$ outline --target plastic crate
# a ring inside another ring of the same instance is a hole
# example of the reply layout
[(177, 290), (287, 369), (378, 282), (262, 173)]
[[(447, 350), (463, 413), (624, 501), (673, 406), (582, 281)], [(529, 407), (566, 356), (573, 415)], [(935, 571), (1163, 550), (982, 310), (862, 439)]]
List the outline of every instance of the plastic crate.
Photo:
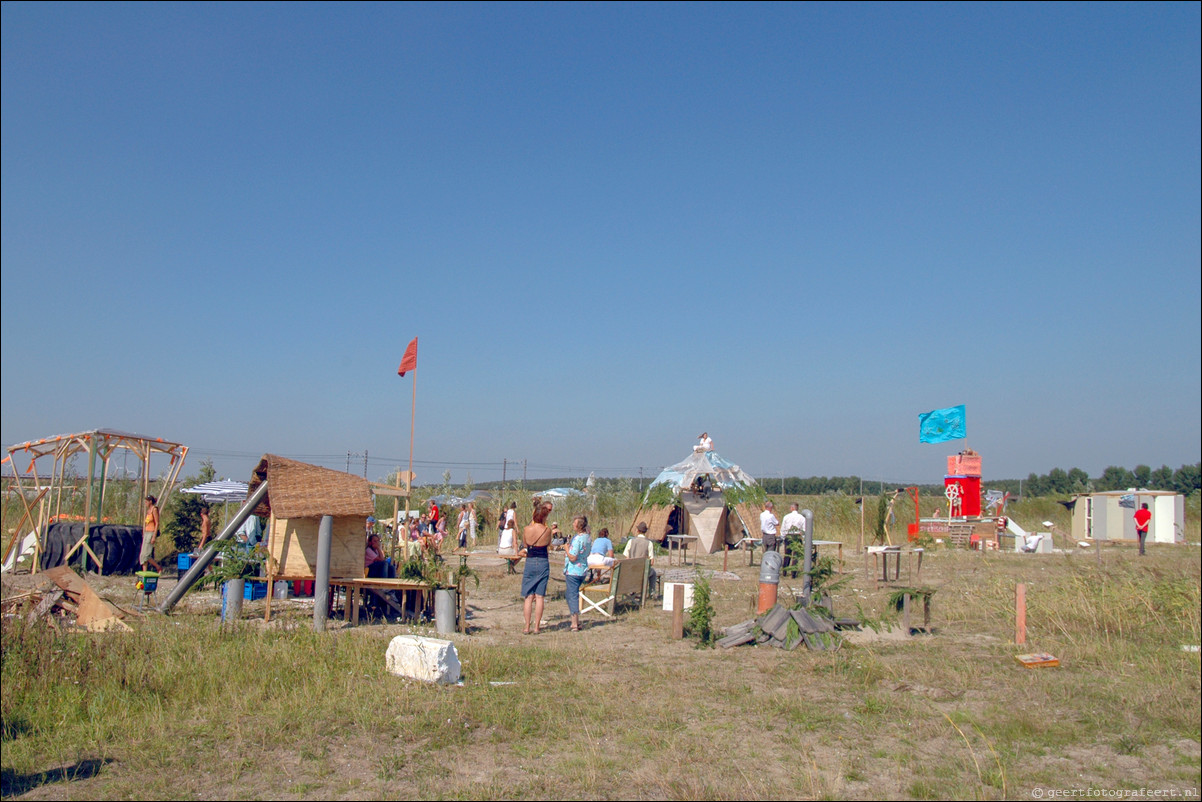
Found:
[(267, 595), (267, 583), (264, 581), (256, 581), (246, 580), (244, 584), (244, 600), (253, 601), (265, 599)]
[(177, 555), (177, 570), (182, 573), (190, 569), (195, 562), (196, 558), (196, 554), (186, 554), (182, 553)]

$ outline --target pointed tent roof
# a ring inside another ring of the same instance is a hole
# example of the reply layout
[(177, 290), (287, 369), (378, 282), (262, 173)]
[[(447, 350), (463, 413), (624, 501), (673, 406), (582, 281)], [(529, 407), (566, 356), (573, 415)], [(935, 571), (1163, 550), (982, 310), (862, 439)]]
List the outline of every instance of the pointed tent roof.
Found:
[(715, 451), (703, 451), (695, 450), (684, 460), (663, 470), (652, 483), (651, 487), (665, 482), (677, 490), (688, 488), (696, 477), (708, 474), (716, 485), (723, 489), (746, 486), (755, 484), (755, 480), (738, 466), (723, 458)]

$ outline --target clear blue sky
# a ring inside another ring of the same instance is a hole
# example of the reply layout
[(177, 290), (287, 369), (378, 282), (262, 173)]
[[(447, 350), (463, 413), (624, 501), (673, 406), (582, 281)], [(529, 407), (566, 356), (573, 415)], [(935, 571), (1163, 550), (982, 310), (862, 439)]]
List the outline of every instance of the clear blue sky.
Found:
[[(986, 480), (1077, 466), (1096, 476), (1107, 465), (1196, 463), (1202, 449), (1200, 4), (608, 5), (4, 4), (2, 12), (2, 442), (99, 427), (125, 428), (182, 442), (241, 479), (264, 451), (344, 467), (346, 451), (371, 453), (370, 475), (383, 476), (408, 456), (411, 379), (395, 375), (406, 342), (420, 336), (415, 451), (420, 481), (499, 478), (501, 460), (527, 460), (528, 476), (647, 473), (682, 458), (704, 428), (722, 453), (756, 476), (857, 474), (890, 480), (940, 481), (946, 456), (966, 444), (983, 453)], [(969, 440), (920, 446), (918, 413), (966, 403)]]

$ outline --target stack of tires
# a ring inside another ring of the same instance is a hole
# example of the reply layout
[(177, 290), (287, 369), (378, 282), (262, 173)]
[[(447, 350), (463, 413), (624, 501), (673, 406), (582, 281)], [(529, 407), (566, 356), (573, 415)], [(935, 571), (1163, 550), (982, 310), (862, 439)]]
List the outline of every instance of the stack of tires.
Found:
[[(71, 556), (77, 562), (81, 552), (87, 561), (86, 570), (106, 574), (126, 574), (138, 570), (143, 530), (139, 527), (108, 525), (89, 525), (88, 530), (88, 545), (103, 564), (98, 566), (82, 549)], [(41, 566), (42, 570), (63, 565), (66, 555), (85, 533), (85, 524), (78, 522), (61, 522), (50, 525), (43, 540), (43, 551), (41, 555)]]

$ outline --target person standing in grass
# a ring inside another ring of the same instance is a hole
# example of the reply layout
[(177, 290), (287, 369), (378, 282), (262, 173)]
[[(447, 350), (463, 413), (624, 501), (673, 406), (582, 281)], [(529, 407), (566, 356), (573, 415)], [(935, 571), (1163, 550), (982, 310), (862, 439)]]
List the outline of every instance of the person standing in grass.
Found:
[(508, 508), (503, 509), (500, 525), (501, 530), (499, 538), (498, 551), (504, 553), (512, 550), (516, 552), (517, 544), (515, 543), (516, 525), (516, 502), (511, 502)]
[(524, 528), (522, 554), (525, 558), (521, 591), (524, 601), (525, 634), (539, 634), (545, 603), (546, 587), (550, 576), (548, 550), (551, 538), (550, 531), (545, 522), (552, 510), (552, 504), (535, 498), (532, 524)]
[(804, 561), (804, 546), (805, 520), (799, 511), (799, 505), (796, 501), (790, 504), (790, 512), (786, 514), (780, 526), (785, 545), (785, 553), (783, 565), (783, 569), (791, 569), (791, 576), (796, 578), (799, 568), (798, 561)]
[(566, 595), (571, 621), (571, 631), (580, 631), (579, 606), (579, 592), (588, 571), (587, 557), (591, 549), (590, 537), (587, 532), (587, 517), (578, 515), (573, 521), (574, 535), (566, 550), (564, 571), (566, 583)]
[(457, 522), (458, 538), (458, 548), (462, 549), (466, 549), (467, 545), (468, 523), (468, 510), (466, 505), (462, 505), (460, 508)]
[(154, 548), (158, 533), (160, 521), (160, 512), (157, 506), (157, 498), (152, 495), (145, 496), (146, 506), (140, 562), (144, 571), (152, 564), (156, 571), (162, 572), (162, 566), (154, 558)]
[(197, 550), (198, 554), (202, 550), (211, 534), (211, 515), (209, 507), (206, 505), (201, 508), (200, 514), (201, 528), (201, 538)]
[(763, 548), (765, 552), (777, 550), (777, 529), (779, 522), (774, 513), (774, 504), (770, 501), (766, 501), (764, 509), (760, 516), (760, 525)]
[(1143, 503), (1140, 509), (1134, 513), (1134, 517), (1139, 545), (1139, 555), (1145, 556), (1145, 544), (1148, 534), (1151, 517), (1152, 517), (1147, 503)]

